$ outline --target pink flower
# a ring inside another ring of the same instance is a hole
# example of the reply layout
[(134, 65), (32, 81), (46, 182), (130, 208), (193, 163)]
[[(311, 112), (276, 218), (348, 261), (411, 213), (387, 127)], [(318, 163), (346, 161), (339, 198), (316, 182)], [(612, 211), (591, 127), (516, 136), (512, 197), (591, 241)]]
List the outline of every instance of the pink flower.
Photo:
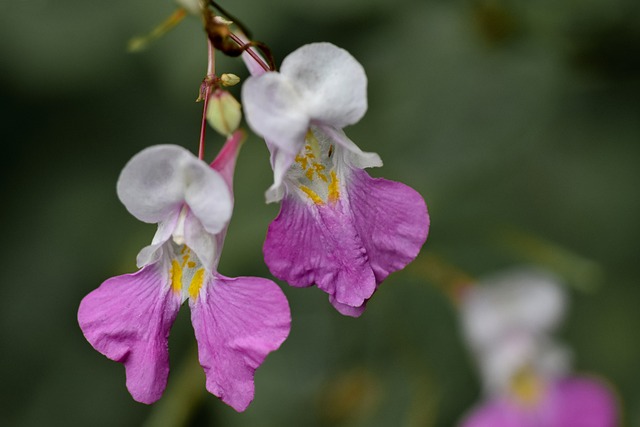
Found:
[(166, 386), (169, 370), (168, 336), (181, 304), (188, 299), (198, 347), (199, 360), (206, 373), (206, 389), (238, 411), (245, 410), (254, 397), (254, 374), (269, 352), (276, 350), (287, 337), (290, 329), (290, 311), (285, 296), (277, 285), (269, 280), (253, 277), (227, 278), (216, 271), (233, 205), (232, 178), (242, 133), (232, 135), (210, 167), (182, 147), (169, 145), (154, 146), (144, 150), (132, 158), (122, 171), (117, 186), (118, 196), (130, 213), (142, 221), (159, 224), (151, 245), (142, 249), (137, 257), (139, 272), (110, 278), (83, 299), (78, 312), (78, 321), (85, 336), (94, 348), (110, 359), (125, 364), (127, 388), (135, 400), (149, 404), (160, 398)]

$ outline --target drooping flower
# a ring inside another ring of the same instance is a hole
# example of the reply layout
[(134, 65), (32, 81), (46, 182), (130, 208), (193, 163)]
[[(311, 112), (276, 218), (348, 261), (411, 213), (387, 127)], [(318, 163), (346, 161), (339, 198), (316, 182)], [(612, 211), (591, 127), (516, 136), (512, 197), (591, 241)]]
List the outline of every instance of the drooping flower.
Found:
[(233, 204), (232, 178), (242, 133), (238, 132), (231, 136), (210, 167), (182, 147), (169, 145), (154, 146), (144, 150), (132, 158), (122, 171), (117, 186), (118, 196), (129, 212), (142, 221), (159, 224), (151, 244), (141, 250), (137, 257), (138, 272), (110, 278), (83, 299), (78, 312), (78, 321), (85, 336), (94, 348), (109, 358), (125, 365), (127, 388), (135, 400), (149, 404), (160, 398), (166, 386), (169, 370), (168, 336), (181, 304), (188, 299), (198, 348), (199, 360), (205, 371), (207, 390), (238, 411), (245, 410), (254, 397), (254, 373), (270, 351), (276, 350), (287, 337), (290, 329), (290, 310), (284, 294), (278, 286), (270, 280), (254, 277), (227, 278), (216, 271)]
[(271, 152), (274, 182), (267, 192), (267, 202), (282, 200), (281, 212), (269, 227), (264, 247), (265, 261), (273, 275), (297, 287), (306, 287), (315, 284), (329, 295), (330, 301), (341, 314), (358, 317), (379, 285), (390, 273), (403, 268), (416, 257), (427, 237), (429, 219), (425, 202), (418, 192), (403, 184), (383, 179), (373, 179), (362, 169), (383, 165), (377, 154), (364, 152), (343, 133), (343, 128), (360, 120), (367, 108), (367, 78), (361, 65), (346, 51), (328, 43), (316, 43), (301, 47), (285, 58), (279, 72), (261, 72), (259, 68), (249, 62), (253, 76), (245, 82), (242, 93), (243, 103), (248, 123), (255, 132), (264, 137)]
[(469, 288), (464, 296), (461, 306), (462, 321), (465, 335), (477, 362), (485, 388), (487, 399), (467, 414), (461, 423), (461, 427), (615, 427), (617, 423), (616, 404), (610, 391), (604, 384), (594, 378), (569, 375), (568, 350), (552, 339), (551, 334), (559, 324), (564, 314), (566, 303), (566, 298), (554, 277), (540, 272), (526, 271), (515, 271), (489, 280), (485, 283)]

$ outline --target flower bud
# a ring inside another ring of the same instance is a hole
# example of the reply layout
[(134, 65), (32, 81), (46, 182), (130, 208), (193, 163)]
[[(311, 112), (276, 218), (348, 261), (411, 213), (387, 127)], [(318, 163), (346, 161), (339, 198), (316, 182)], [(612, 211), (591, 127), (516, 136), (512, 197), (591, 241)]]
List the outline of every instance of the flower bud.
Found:
[(240, 77), (234, 74), (229, 73), (225, 73), (220, 76), (220, 81), (223, 86), (227, 86), (228, 87), (233, 86), (240, 82)]
[(227, 91), (217, 89), (211, 96), (206, 115), (208, 123), (219, 133), (225, 136), (231, 135), (239, 126), (242, 116), (240, 103)]

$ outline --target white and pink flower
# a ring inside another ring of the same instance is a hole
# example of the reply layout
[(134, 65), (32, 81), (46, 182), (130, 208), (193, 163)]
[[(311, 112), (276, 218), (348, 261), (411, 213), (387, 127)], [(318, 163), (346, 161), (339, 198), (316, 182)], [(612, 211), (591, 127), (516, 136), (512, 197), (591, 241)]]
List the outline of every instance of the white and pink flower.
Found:
[(466, 415), (461, 423), (460, 427), (617, 427), (616, 402), (610, 390), (600, 381), (591, 377), (570, 375), (568, 350), (553, 340), (551, 334), (559, 324), (565, 312), (566, 297), (554, 277), (537, 271), (520, 270), (504, 274), (467, 289), (461, 303), (462, 321), (466, 338), (477, 362), (485, 388), (486, 398)]
[(357, 317), (364, 311), (366, 304), (382, 281), (391, 273), (403, 268), (417, 256), (428, 234), (429, 218), (424, 200), (415, 190), (401, 183), (371, 177), (362, 169), (383, 165), (377, 154), (364, 152), (346, 136), (342, 129), (359, 121), (367, 110), (367, 79), (363, 68), (348, 52), (329, 43), (314, 43), (299, 48), (284, 59), (279, 72), (265, 72), (246, 55), (245, 59), (252, 74), (243, 86), (242, 97), (247, 120), (251, 128), (266, 140), (271, 153), (274, 182), (267, 192), (267, 202), (282, 200), (281, 212), (269, 227), (264, 247), (265, 261), (273, 275), (297, 287), (306, 287), (315, 284), (329, 295), (330, 302), (342, 314)]
[(126, 386), (135, 400), (149, 404), (160, 398), (166, 386), (169, 370), (168, 338), (170, 329), (183, 302), (189, 300), (192, 322), (198, 344), (199, 361), (206, 373), (206, 389), (238, 411), (245, 410), (254, 397), (254, 373), (269, 353), (277, 349), (288, 336), (291, 321), (288, 303), (281, 289), (270, 280), (254, 277), (227, 278), (216, 271), (233, 206), (232, 178), (242, 133), (237, 132), (230, 137), (214, 162), (209, 166), (180, 146), (162, 145), (147, 148), (132, 158), (122, 171), (117, 186), (118, 196), (130, 213), (142, 221), (159, 225), (151, 244), (140, 251), (137, 261), (139, 272), (110, 278), (83, 299), (78, 312), (78, 321), (85, 336), (94, 348), (109, 358), (124, 364), (126, 371)]

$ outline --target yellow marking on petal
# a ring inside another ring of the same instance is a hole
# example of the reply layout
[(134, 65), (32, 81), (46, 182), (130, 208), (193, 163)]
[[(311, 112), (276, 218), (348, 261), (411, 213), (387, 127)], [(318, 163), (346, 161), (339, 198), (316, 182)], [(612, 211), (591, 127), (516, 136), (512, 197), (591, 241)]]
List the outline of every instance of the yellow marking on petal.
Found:
[(188, 291), (191, 298), (196, 299), (199, 293), (204, 281), (204, 277), (205, 271), (203, 268), (199, 268), (194, 274), (189, 287)]
[(328, 197), (329, 201), (334, 202), (338, 200), (340, 196), (339, 183), (336, 172), (332, 170), (331, 173), (331, 180), (328, 187)]
[(183, 245), (180, 251), (180, 254), (184, 254), (188, 249), (189, 248), (185, 245)]
[(528, 406), (532, 406), (538, 403), (542, 396), (544, 386), (542, 382), (531, 369), (524, 368), (515, 374), (511, 381), (511, 390), (517, 399), (520, 402)]
[(311, 169), (307, 169), (305, 174), (307, 178), (311, 181), (313, 180), (314, 170), (314, 169), (309, 168)]
[(324, 203), (323, 202), (319, 195), (309, 188), (301, 185), (299, 188), (315, 203), (320, 205)]
[(187, 264), (188, 268), (194, 268), (196, 266), (196, 262), (190, 261)]
[(328, 178), (327, 178), (326, 174), (320, 172), (316, 172), (318, 176), (322, 181), (326, 183), (328, 182)]
[(182, 262), (181, 267), (185, 267), (185, 266), (190, 258), (189, 254), (182, 256)]
[(171, 284), (172, 288), (175, 293), (180, 293), (182, 288), (182, 268), (178, 262), (175, 258), (172, 262), (170, 273), (171, 275)]
[(299, 155), (295, 157), (295, 161), (300, 164), (301, 168), (305, 171), (308, 167), (308, 160), (306, 156), (304, 157), (303, 157)]

